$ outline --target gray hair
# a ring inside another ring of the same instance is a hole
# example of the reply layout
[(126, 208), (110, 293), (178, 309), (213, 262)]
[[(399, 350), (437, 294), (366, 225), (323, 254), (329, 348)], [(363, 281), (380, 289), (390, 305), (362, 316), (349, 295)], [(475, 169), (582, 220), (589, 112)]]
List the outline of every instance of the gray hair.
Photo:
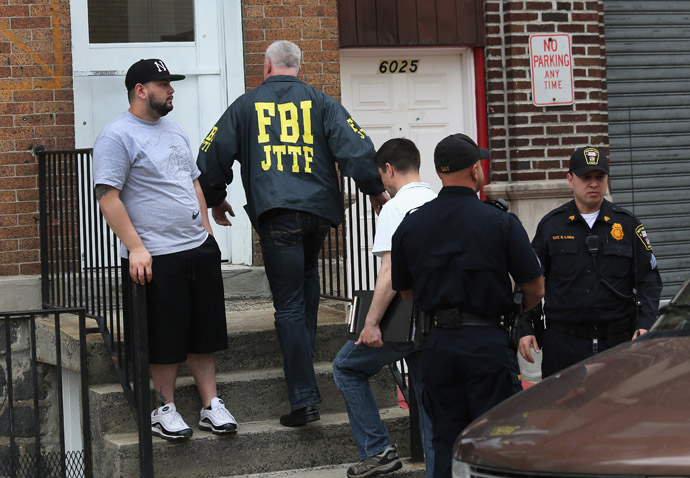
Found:
[(297, 45), (287, 40), (279, 40), (271, 44), (267, 49), (265, 54), (265, 58), (270, 61), (277, 68), (290, 68), (299, 69), (301, 58), (301, 51)]

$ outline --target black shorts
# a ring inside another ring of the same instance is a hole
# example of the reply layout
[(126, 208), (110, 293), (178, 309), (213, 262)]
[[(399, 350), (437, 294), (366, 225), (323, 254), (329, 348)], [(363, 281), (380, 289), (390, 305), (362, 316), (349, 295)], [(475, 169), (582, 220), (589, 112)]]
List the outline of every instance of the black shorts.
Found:
[[(152, 281), (146, 285), (149, 355), (149, 364), (173, 364), (185, 362), (188, 353), (201, 354), (211, 353), (228, 348), (223, 282), (220, 265), (220, 251), (214, 237), (209, 235), (206, 241), (199, 247), (186, 251), (153, 257)], [(129, 279), (129, 261), (122, 259), (122, 276)], [(123, 283), (126, 287), (130, 281), (124, 280)]]

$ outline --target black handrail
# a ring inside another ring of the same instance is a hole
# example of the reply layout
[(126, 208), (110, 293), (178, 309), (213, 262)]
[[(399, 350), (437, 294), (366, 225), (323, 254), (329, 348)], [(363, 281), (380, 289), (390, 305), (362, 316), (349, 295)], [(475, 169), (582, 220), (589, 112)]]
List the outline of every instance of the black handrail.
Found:
[[(153, 477), (153, 466), (149, 406), (151, 392), (148, 369), (148, 345), (146, 337), (145, 287), (122, 280), (117, 239), (107, 225), (92, 192), (92, 151), (88, 149), (67, 151), (34, 151), (39, 163), (39, 192), (41, 252), (42, 302), (44, 309), (83, 307), (85, 316), (96, 320), (98, 327), (91, 329), (83, 328), (79, 334), (82, 341), (88, 333), (101, 333), (108, 353), (113, 359), (121, 385), (138, 425), (141, 471), (141, 477)], [(124, 296), (133, 298), (122, 308), (120, 283), (124, 285)], [(130, 378), (130, 370), (135, 371)], [(84, 422), (85, 430), (89, 422)], [(89, 451), (88, 460), (92, 459)]]

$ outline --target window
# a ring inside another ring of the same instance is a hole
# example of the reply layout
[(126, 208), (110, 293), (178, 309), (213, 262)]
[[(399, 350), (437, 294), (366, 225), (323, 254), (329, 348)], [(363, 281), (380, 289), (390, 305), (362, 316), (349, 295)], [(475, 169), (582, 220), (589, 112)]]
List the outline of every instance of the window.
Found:
[(88, 0), (89, 38), (91, 43), (179, 42), (193, 42), (195, 38), (194, 25), (194, 0)]

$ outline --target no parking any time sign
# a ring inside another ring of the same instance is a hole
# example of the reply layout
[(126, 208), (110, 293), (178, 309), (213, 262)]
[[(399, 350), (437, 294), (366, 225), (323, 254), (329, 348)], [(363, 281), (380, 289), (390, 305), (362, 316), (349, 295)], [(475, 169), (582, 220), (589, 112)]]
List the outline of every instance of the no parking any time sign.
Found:
[(571, 42), (570, 36), (566, 34), (554, 34), (548, 35), (541, 34), (530, 36), (530, 59), (532, 86), (532, 101), (535, 106), (567, 105), (574, 103)]

